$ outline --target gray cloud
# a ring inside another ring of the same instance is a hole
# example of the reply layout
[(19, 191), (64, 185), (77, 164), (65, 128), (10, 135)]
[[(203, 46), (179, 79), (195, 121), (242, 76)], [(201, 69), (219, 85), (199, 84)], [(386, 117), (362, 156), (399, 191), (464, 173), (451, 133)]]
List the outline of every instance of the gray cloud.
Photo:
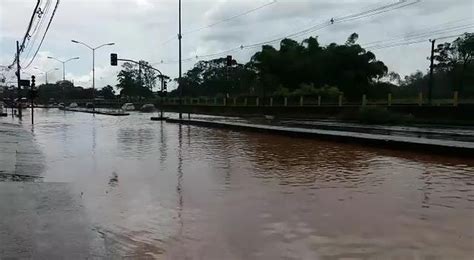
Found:
[[(109, 52), (116, 52), (122, 57), (146, 60), (152, 62), (165, 61), (157, 64), (164, 73), (177, 77), (177, 64), (164, 64), (178, 59), (177, 40), (177, 0), (70, 0), (62, 1), (56, 17), (35, 65), (50, 68), (58, 65), (45, 58), (44, 54), (60, 57), (80, 56), (81, 60), (68, 66), (68, 76), (85, 86), (90, 83), (91, 59), (91, 52), (83, 47), (70, 43), (71, 39), (81, 40), (94, 45), (112, 41), (117, 45), (99, 50), (96, 58), (98, 85), (116, 84), (116, 68), (111, 68), (108, 63)], [(353, 13), (394, 1), (344, 0), (339, 1), (325, 0), (279, 0), (273, 4), (240, 18), (194, 33), (183, 35), (183, 58), (199, 56), (284, 36), (322, 22), (327, 22), (330, 18)], [(391, 38), (431, 27), (435, 25), (466, 18), (465, 23), (473, 22), (473, 3), (469, 0), (425, 0), (416, 5), (360, 20), (338, 24), (298, 37), (299, 42), (305, 37), (318, 35), (321, 42), (325, 44), (332, 42), (343, 43), (351, 32), (357, 32), (360, 36), (359, 42), (364, 43)], [(184, 32), (205, 26), (257, 7), (270, 2), (269, 0), (254, 1), (248, 0), (223, 0), (209, 1), (183, 0), (183, 28)], [(15, 41), (22, 37), (32, 10), (34, 1), (26, 0), (0, 0), (0, 64), (10, 63), (13, 55)], [(406, 74), (419, 69), (424, 71), (427, 67), (426, 57), (428, 53), (426, 44), (421, 43), (413, 46), (405, 46), (375, 51), (377, 57), (386, 63), (391, 70)], [(260, 48), (250, 50), (236, 51), (232, 53), (240, 62), (247, 62), (253, 53)], [(190, 68), (196, 60), (184, 63), (184, 69)], [(174, 37), (166, 45), (162, 42)]]

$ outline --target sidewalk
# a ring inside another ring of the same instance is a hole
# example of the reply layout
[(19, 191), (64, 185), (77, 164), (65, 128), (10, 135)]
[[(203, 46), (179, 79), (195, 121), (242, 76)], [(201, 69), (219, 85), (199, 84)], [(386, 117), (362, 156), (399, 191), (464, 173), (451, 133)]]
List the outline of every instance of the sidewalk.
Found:
[(0, 123), (0, 181), (38, 181), (42, 178), (40, 175), (44, 168), (43, 161), (43, 157), (39, 149), (35, 143), (32, 134), (18, 125), (6, 123)]
[(20, 126), (14, 124), (0, 123), (0, 259), (84, 259), (99, 255), (104, 256), (103, 243), (93, 230), (83, 209), (80, 196), (71, 193), (71, 187), (66, 183), (46, 183), (42, 181), (41, 175), (45, 168), (43, 155), (34, 141), (32, 133)]

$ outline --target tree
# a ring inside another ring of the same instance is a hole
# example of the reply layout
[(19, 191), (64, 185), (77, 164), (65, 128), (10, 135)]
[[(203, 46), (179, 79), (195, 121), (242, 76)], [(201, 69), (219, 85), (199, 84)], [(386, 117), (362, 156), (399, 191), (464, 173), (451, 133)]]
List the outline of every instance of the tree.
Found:
[(103, 96), (105, 100), (106, 99), (114, 99), (115, 97), (115, 91), (112, 86), (108, 85), (104, 87), (99, 91), (99, 95)]
[[(122, 65), (122, 69), (117, 76), (119, 84), (116, 85), (117, 88), (121, 90), (120, 93), (121, 96), (132, 97), (151, 97), (153, 94), (151, 88), (143, 86), (143, 82), (142, 77), (139, 69), (137, 65), (127, 62)], [(147, 79), (147, 84), (153, 84), (153, 81), (151, 79)], [(145, 70), (145, 74), (149, 69)], [(147, 74), (151, 76), (151, 73)]]
[(367, 93), (369, 88), (374, 86), (375, 80), (379, 80), (388, 73), (388, 69), (383, 62), (377, 60), (373, 53), (367, 51), (357, 44), (358, 35), (354, 32), (348, 38), (344, 45), (340, 45), (332, 43), (325, 47), (321, 47), (317, 39), (314, 36), (304, 40), (300, 43), (290, 39), (285, 39), (281, 41), (279, 51), (270, 45), (262, 46), (262, 50), (253, 55), (249, 63), (251, 67), (255, 68), (259, 82), (265, 90), (275, 92), (279, 86), (293, 92), (303, 85), (312, 85), (316, 88), (321, 88), (326, 85), (334, 86), (343, 91), (345, 96), (350, 99), (359, 99), (362, 94)]
[(226, 57), (205, 61), (199, 61), (194, 67), (184, 74), (179, 85), (179, 87), (173, 94), (182, 90), (184, 95), (189, 96), (204, 96), (227, 95), (249, 94), (255, 85), (256, 79), (255, 72), (248, 66), (236, 62), (231, 66), (227, 66)]
[(157, 72), (149, 67), (151, 66), (148, 62), (144, 61), (139, 61), (141, 69), (140, 75), (143, 85), (150, 90), (153, 90), (154, 86), (155, 88), (156, 83), (157, 75), (156, 77)]
[(451, 43), (446, 42), (446, 43), (439, 44), (435, 50), (435, 59), (437, 63), (436, 66), (437, 71), (446, 72), (450, 75), (455, 86), (458, 85), (458, 90), (464, 90), (465, 75), (467, 70), (469, 66), (472, 62), (474, 58), (474, 33), (465, 33), (463, 36), (459, 37)]

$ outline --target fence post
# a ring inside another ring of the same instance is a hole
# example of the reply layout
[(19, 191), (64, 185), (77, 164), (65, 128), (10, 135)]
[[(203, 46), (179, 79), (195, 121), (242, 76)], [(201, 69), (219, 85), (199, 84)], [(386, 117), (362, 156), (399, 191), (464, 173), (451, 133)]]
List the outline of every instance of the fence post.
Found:
[(233, 101), (233, 105), (236, 106), (237, 102), (236, 98), (234, 96)]
[(301, 107), (302, 106), (304, 105), (304, 97), (302, 96), (300, 96), (300, 103), (299, 101)]
[(339, 95), (339, 98), (338, 103), (339, 107), (342, 107), (343, 97), (343, 95)]
[(227, 106), (227, 97), (224, 97), (223, 100), (223, 105), (226, 106)]
[(362, 106), (366, 106), (367, 102), (366, 94), (363, 94), (362, 99)]
[(214, 100), (214, 105), (217, 105), (217, 97), (215, 97)]
[(423, 102), (423, 93), (421, 92), (419, 92), (418, 99), (418, 105), (421, 106), (422, 106)]
[(269, 104), (271, 108), (273, 105), (273, 97), (270, 97), (270, 104)]
[(390, 93), (388, 93), (388, 106), (391, 106), (392, 104), (392, 94)]
[(318, 97), (318, 106), (321, 106), (321, 102), (322, 100), (320, 94)]
[(259, 104), (259, 97), (257, 97), (256, 100), (256, 105), (258, 108)]
[(284, 97), (284, 105), (285, 107), (288, 106), (288, 98), (286, 97)]
[(453, 102), (453, 106), (456, 107), (458, 106), (459, 100), (459, 96), (457, 95), (459, 95), (458, 91), (454, 91)]
[(246, 97), (244, 100), (244, 106), (247, 106), (248, 104), (248, 100)]

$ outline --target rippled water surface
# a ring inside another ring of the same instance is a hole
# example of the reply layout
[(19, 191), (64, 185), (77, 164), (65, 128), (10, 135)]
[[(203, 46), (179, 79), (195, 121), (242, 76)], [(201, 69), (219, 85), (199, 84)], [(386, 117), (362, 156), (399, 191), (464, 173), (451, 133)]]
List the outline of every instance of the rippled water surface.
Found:
[(136, 114), (120, 118), (51, 110), (38, 110), (34, 136), (45, 156), (44, 182), (67, 182), (72, 184), (71, 194), (81, 198), (84, 210), (99, 238), (104, 243), (108, 255), (136, 258), (197, 259), (471, 259), (474, 254), (474, 161), (467, 159), (370, 148), (363, 146), (252, 133), (187, 126), (149, 121), (150, 114)]

